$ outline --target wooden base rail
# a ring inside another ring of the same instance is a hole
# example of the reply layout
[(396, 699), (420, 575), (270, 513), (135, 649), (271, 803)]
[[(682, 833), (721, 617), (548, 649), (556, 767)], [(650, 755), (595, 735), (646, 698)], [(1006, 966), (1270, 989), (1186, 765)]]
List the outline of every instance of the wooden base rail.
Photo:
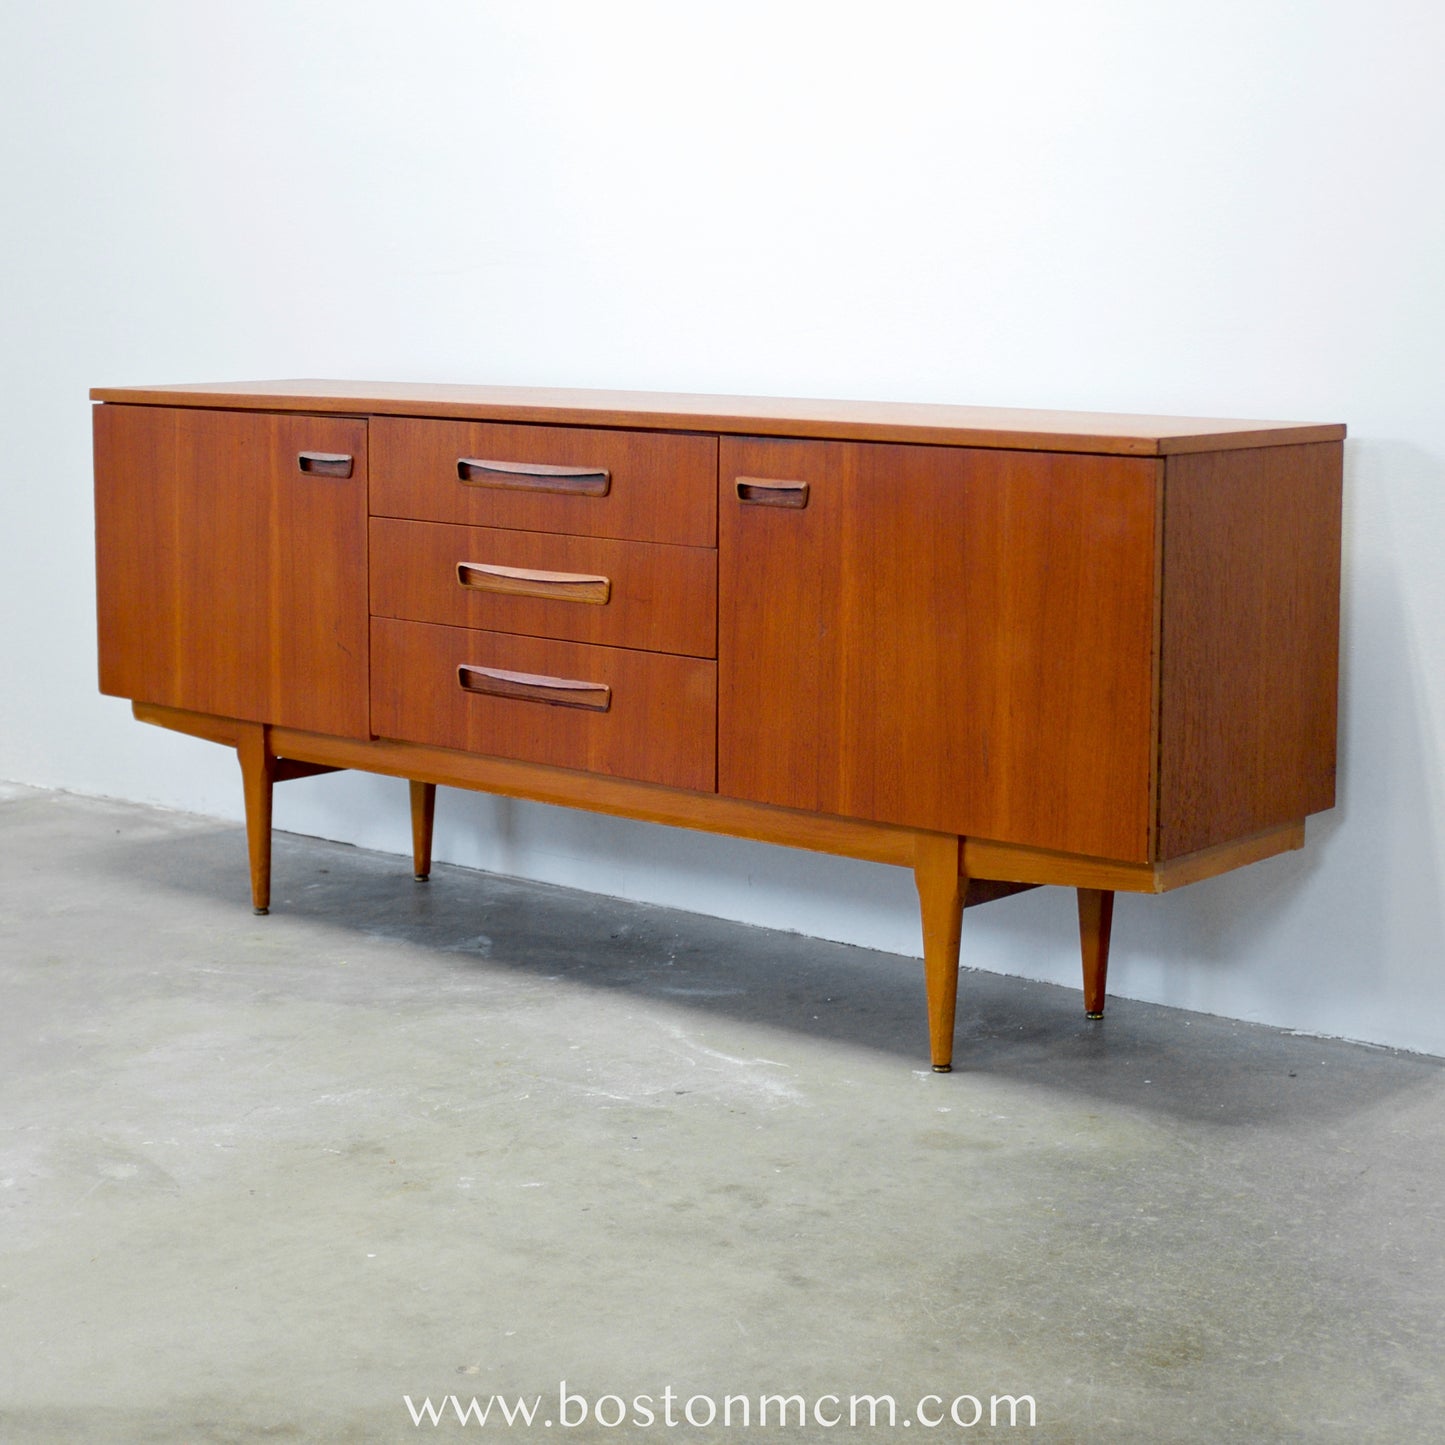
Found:
[(279, 782), (351, 768), (408, 779), (410, 787), (414, 875), (424, 881), (430, 874), (436, 786), (442, 784), (908, 867), (914, 872), (920, 903), (931, 1061), (937, 1073), (951, 1069), (957, 997), (961, 922), (964, 909), (1049, 883), (1077, 888), (1085, 1013), (1091, 1020), (1103, 1017), (1115, 890), (1158, 893), (1303, 845), (1303, 820), (1227, 845), (1156, 864), (1138, 864), (1060, 854), (1002, 843), (807, 813), (591, 774), (409, 743), (339, 738), (139, 702), (132, 706), (136, 719), (236, 748), (243, 777), (253, 908), (264, 915), (270, 907), (272, 789)]

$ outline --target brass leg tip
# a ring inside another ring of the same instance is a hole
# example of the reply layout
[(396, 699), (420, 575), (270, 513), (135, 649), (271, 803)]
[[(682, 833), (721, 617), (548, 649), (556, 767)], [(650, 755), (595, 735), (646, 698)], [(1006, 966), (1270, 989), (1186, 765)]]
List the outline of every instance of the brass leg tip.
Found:
[(932, 1064), (932, 1071), (941, 1074), (952, 1073), (952, 1066), (950, 1062), (949, 1064)]
[(253, 907), (253, 914), (260, 916), (264, 916), (269, 914), (269, 907)]
[(1104, 1010), (1092, 1011), (1086, 1011), (1086, 1019), (1097, 1021), (1104, 1018)]

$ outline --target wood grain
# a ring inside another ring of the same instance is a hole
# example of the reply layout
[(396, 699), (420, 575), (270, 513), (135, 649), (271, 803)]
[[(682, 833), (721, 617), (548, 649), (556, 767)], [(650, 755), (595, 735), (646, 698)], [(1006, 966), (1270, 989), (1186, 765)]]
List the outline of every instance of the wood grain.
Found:
[[(378, 618), (372, 624), (373, 693), (372, 724), (378, 736), (568, 767), (697, 790), (711, 790), (715, 784), (714, 730), (716, 667), (705, 660)], [(604, 713), (466, 691), (458, 683), (458, 669), (470, 666), (567, 678), (610, 687), (610, 707)]]
[(1327, 444), (1175, 458), (1167, 462), (1160, 691), (1159, 856), (1168, 860), (1332, 807), (1334, 796), (1341, 536), (1341, 447)]
[(520, 387), (325, 380), (294, 380), (93, 389), (92, 400), (141, 404), (429, 416), (575, 426), (611, 427), (902, 442), (1127, 455), (1152, 455), (1342, 439), (1343, 425), (914, 403)]
[[(719, 790), (754, 801), (1142, 863), (1148, 858), (1153, 745), (1154, 567), (1158, 463), (1145, 460), (833, 443), (724, 440), (720, 457)], [(807, 480), (810, 500), (804, 511), (739, 503), (733, 480), (742, 474)]]
[[(713, 549), (376, 518), (371, 521), (371, 608), (374, 615), (710, 658), (716, 653), (716, 553)], [(480, 591), (459, 585), (456, 566), (463, 562), (606, 576), (611, 584), (606, 605), (582, 605), (569, 601)]]
[[(372, 515), (531, 531), (606, 537), (704, 547), (716, 545), (715, 487), (717, 440), (711, 437), (561, 427), (381, 417), (370, 422)], [(587, 495), (466, 485), (458, 479), (458, 460), (477, 457), (520, 463), (605, 469), (611, 476), (606, 494)]]
[[(94, 411), (100, 689), (106, 693), (236, 718), (362, 736), (368, 733), (366, 566), (366, 424), (358, 420), (112, 406)], [(305, 450), (352, 455), (355, 464), (350, 478), (303, 474), (296, 459)]]

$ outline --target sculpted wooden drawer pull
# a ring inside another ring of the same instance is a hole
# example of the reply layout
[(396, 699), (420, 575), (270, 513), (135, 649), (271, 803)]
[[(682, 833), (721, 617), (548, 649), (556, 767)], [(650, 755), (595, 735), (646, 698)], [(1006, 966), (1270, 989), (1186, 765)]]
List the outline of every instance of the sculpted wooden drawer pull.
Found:
[(465, 588), (492, 593), (598, 605), (608, 604), (610, 597), (611, 580), (604, 576), (516, 568), (492, 564), (463, 563), (457, 565), (458, 582)]
[(740, 502), (761, 505), (801, 509), (807, 507), (809, 486), (805, 480), (780, 480), (740, 476), (735, 480), (736, 494)]
[(610, 471), (604, 468), (572, 467), (543, 464), (466, 458), (459, 458), (457, 462), (458, 480), (470, 485), (598, 497), (607, 495), (610, 487)]
[(463, 665), (458, 668), (458, 681), (463, 690), (485, 695), (545, 703), (552, 705), (604, 712), (610, 710), (611, 686), (592, 682), (516, 672), (471, 665)]
[(349, 454), (314, 451), (300, 451), (297, 458), (298, 469), (304, 474), (332, 476), (349, 479), (353, 471), (353, 457)]

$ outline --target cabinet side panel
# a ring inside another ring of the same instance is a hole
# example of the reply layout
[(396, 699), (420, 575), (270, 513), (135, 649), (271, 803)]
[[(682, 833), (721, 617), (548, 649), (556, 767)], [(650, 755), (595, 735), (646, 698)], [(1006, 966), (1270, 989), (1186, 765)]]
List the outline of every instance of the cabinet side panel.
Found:
[(1342, 446), (1326, 443), (1172, 457), (1167, 461), (1160, 668), (1159, 857), (1175, 857), (1304, 817), (1333, 805), (1338, 674)]

